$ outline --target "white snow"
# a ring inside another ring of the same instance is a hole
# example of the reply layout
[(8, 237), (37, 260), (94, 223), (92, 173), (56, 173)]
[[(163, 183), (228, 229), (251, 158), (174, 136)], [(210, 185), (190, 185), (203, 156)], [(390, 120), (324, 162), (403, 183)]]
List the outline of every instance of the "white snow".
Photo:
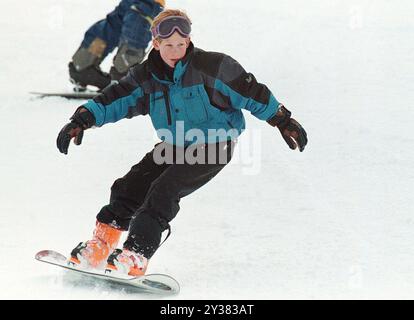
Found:
[[(271, 1), (223, 0), (198, 1), (168, 0), (169, 6), (185, 9), (193, 19), (195, 45), (208, 50), (228, 53), (270, 88), (308, 131), (309, 144), (304, 153), (290, 151), (277, 130), (247, 114), (247, 125), (257, 134), (241, 136), (239, 149), (250, 153), (250, 160), (236, 161), (207, 185), (181, 202), (181, 210), (172, 224), (172, 235), (152, 259), (148, 271), (168, 273), (180, 282), (183, 291), (172, 299), (410, 299), (414, 297), (414, 219), (413, 215), (414, 159), (413, 129), (414, 113), (414, 2), (407, 0), (288, 0)], [(86, 132), (82, 146), (71, 145), (68, 156), (60, 154), (54, 144), (57, 134), (79, 103), (58, 98), (34, 99), (28, 91), (69, 89), (67, 65), (88, 26), (102, 18), (118, 3), (114, 0), (32, 0), (25, 3), (3, 0), (0, 12), (0, 134), (1, 140), (0, 189), (0, 269), (0, 299), (143, 299), (152, 298), (74, 276), (34, 260), (36, 251), (49, 248), (68, 254), (73, 247), (91, 236), (97, 211), (108, 202), (111, 182), (122, 176), (150, 150), (156, 140), (148, 117), (140, 117)], [(261, 136), (252, 154), (252, 138)], [(103, 66), (109, 70), (110, 56)]]

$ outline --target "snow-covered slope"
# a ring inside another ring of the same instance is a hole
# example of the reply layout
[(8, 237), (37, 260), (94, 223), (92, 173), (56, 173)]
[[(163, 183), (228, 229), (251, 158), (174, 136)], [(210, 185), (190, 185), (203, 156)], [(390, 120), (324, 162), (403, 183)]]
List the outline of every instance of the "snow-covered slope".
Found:
[[(181, 282), (182, 292), (176, 299), (379, 298), (412, 298), (414, 294), (414, 227), (412, 190), (414, 186), (412, 124), (414, 120), (414, 4), (410, 1), (280, 0), (276, 1), (218, 0), (202, 1), (168, 0), (170, 7), (184, 8), (193, 19), (195, 45), (207, 50), (227, 52), (270, 88), (307, 130), (310, 143), (304, 153), (293, 152), (286, 146), (278, 131), (246, 114), (249, 132), (241, 137), (236, 160), (206, 186), (181, 202), (181, 210), (172, 224), (173, 234), (152, 259), (148, 272), (170, 273)], [(0, 15), (0, 134), (1, 138), (0, 179), (0, 252), (2, 259), (0, 266), (1, 299), (139, 299), (147, 297), (70, 276), (58, 269), (34, 262), (33, 255), (40, 249), (51, 248), (67, 253), (80, 241), (90, 238), (97, 211), (109, 200), (109, 190), (114, 179), (123, 175), (153, 146), (155, 139), (149, 118), (140, 117), (86, 132), (82, 147), (71, 146), (68, 157), (58, 153), (55, 144), (56, 135), (77, 106), (76, 102), (55, 98), (39, 100), (30, 97), (28, 91), (69, 89), (67, 64), (88, 26), (102, 17), (116, 5), (116, 0), (33, 0), (22, 6), (21, 2), (3, 0)], [(109, 69), (110, 57), (103, 66)]]

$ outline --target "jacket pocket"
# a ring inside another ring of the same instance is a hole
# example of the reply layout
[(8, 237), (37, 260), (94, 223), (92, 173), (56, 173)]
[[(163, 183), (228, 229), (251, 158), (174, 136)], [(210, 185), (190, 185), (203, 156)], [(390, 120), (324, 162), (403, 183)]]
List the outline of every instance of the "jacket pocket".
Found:
[(168, 91), (164, 91), (163, 93), (165, 106), (166, 110), (167, 118), (169, 127), (172, 123), (171, 114), (171, 105)]
[(170, 125), (171, 121), (171, 114), (169, 108), (170, 107), (167, 103), (165, 97), (164, 92), (158, 92), (153, 94), (151, 98), (150, 111), (150, 116), (154, 126), (157, 129), (166, 128)]
[(208, 116), (207, 107), (200, 92), (198, 88), (192, 88), (191, 90), (187, 90), (183, 94), (183, 99), (185, 106), (185, 110), (188, 120), (194, 124), (198, 124), (204, 122), (208, 120)]

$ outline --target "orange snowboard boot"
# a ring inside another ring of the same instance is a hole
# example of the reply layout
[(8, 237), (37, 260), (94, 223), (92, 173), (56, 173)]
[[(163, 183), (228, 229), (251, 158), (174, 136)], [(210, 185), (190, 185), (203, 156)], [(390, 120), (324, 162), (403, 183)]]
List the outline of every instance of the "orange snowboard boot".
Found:
[(116, 247), (119, 241), (122, 231), (111, 226), (97, 221), (95, 230), (94, 231), (92, 239), (85, 242), (81, 242), (77, 247), (72, 250), (70, 260), (69, 258), (69, 263), (77, 266), (97, 268), (103, 263), (105, 262), (108, 257)]
[(107, 273), (113, 272), (119, 275), (140, 276), (144, 275), (146, 271), (148, 263), (148, 259), (141, 255), (132, 251), (125, 249), (115, 249), (112, 254), (108, 257), (107, 264), (105, 271)]

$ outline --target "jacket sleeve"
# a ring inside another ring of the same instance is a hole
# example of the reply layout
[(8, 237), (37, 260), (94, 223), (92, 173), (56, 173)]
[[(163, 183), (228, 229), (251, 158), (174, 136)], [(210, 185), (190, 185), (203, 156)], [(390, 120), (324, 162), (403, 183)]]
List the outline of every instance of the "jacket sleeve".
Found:
[(144, 115), (148, 113), (148, 99), (141, 86), (137, 82), (130, 71), (127, 76), (123, 78), (117, 83), (105, 88), (102, 93), (93, 99), (88, 101), (83, 107), (89, 110), (94, 116), (96, 120), (95, 125), (99, 127), (109, 123), (113, 123), (125, 118), (131, 118), (138, 115)]
[(229, 56), (225, 55), (223, 58), (219, 68), (215, 82), (215, 89), (219, 91), (230, 99), (231, 106), (236, 109), (246, 109), (254, 116), (261, 120), (267, 121), (275, 116), (279, 108), (280, 103), (276, 99), (270, 90), (264, 84), (258, 83), (253, 74), (246, 72), (242, 66), (235, 60)]

